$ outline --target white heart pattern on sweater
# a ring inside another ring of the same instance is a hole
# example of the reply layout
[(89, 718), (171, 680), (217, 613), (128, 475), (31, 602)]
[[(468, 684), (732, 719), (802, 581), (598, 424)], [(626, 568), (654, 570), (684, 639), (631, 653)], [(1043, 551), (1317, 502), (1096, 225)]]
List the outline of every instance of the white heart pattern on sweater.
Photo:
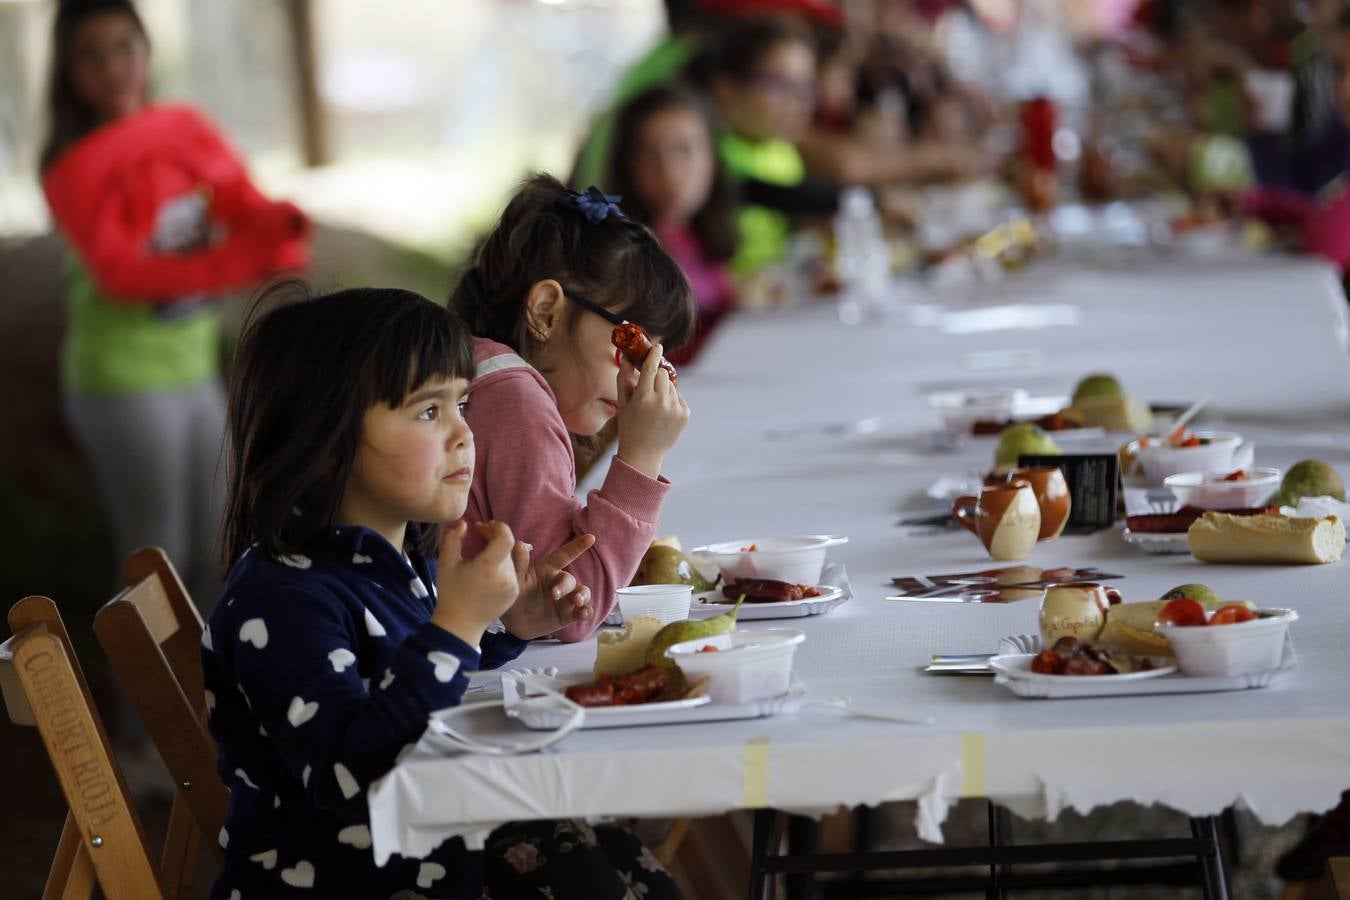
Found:
[(332, 651), (328, 654), (328, 658), (335, 672), (340, 673), (344, 672), (346, 668), (356, 661), (355, 655), (348, 648), (339, 648)]
[(319, 709), (319, 704), (315, 701), (305, 702), (300, 696), (295, 696), (292, 700), (287, 711), (287, 719), (293, 727), (299, 727), (312, 719)]
[(445, 683), (450, 682), (460, 667), (460, 660), (451, 654), (440, 651), (431, 651), (426, 656), (435, 667), (433, 673), (438, 682)]
[(344, 827), (337, 835), (337, 839), (340, 843), (351, 846), (357, 849), (368, 849), (372, 844), (372, 838), (368, 826), (361, 824)]
[(432, 862), (425, 862), (420, 865), (416, 884), (420, 888), (426, 889), (431, 887), (433, 883), (446, 875), (446, 869), (438, 863)]
[(277, 865), (277, 860), (278, 852), (276, 848), (256, 854), (252, 855), (248, 858), (261, 864), (265, 870), (270, 871)]
[(357, 795), (360, 791), (359, 784), (349, 770), (340, 763), (334, 764), (334, 771), (338, 785), (345, 799), (351, 799)]
[(253, 618), (246, 621), (241, 627), (239, 635), (241, 641), (252, 644), (255, 648), (260, 650), (266, 647), (269, 637), (265, 622), (260, 618)]
[(299, 860), (294, 867), (280, 871), (281, 880), (288, 885), (299, 888), (309, 888), (313, 887), (316, 872), (312, 864), (305, 860)]

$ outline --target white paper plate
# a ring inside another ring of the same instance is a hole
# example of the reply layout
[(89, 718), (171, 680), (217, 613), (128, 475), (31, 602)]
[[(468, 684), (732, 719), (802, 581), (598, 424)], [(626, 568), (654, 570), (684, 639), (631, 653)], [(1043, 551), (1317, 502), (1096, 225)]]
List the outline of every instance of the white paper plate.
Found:
[(1134, 532), (1126, 527), (1123, 532), (1123, 538), (1125, 542), (1140, 549), (1146, 553), (1154, 555), (1171, 555), (1190, 554), (1186, 533), (1164, 533)]
[[(825, 613), (847, 601), (850, 596), (841, 588), (828, 585), (815, 585), (816, 590), (820, 591), (820, 596), (793, 601), (757, 603), (744, 602), (737, 614), (737, 621), (746, 621), (791, 618), (820, 615)], [(725, 600), (720, 587), (713, 591), (696, 595), (690, 610), (690, 619), (706, 618), (727, 612), (734, 606), (734, 602), (706, 602), (714, 598)]]
[[(1179, 671), (1174, 661), (1154, 669), (1124, 673), (1090, 676), (1071, 676), (1036, 673), (1030, 670), (1030, 665), (1036, 654), (1001, 654), (990, 659), (990, 666), (1000, 678), (1038, 683), (1050, 683), (1064, 681), (1093, 681), (1119, 685), (1161, 677)], [(1097, 695), (1101, 690), (1093, 690), (1085, 695)]]
[[(587, 708), (580, 728), (584, 729), (655, 725), (756, 718), (798, 711), (806, 690), (794, 673), (788, 692), (778, 697), (741, 704), (713, 704), (707, 696), (685, 700), (627, 706)], [(521, 694), (521, 682), (507, 675), (502, 679), (504, 706), (507, 715), (536, 730), (552, 730), (558, 728), (571, 713), (546, 696), (525, 698)], [(575, 672), (541, 680), (544, 685), (560, 692), (569, 685), (589, 682), (595, 679), (591, 672)]]
[[(1183, 675), (1173, 665), (1170, 669), (1113, 676), (1056, 676), (1031, 673), (1028, 668), (1035, 651), (1022, 654), (1002, 655), (991, 659), (990, 664), (996, 674), (995, 683), (1000, 684), (1022, 697), (1042, 699), (1062, 699), (1111, 696), (1220, 692), (1263, 688), (1298, 664), (1291, 641), (1286, 640), (1284, 659), (1278, 668), (1248, 675), (1212, 677), (1190, 677)], [(1022, 635), (1004, 639), (1000, 646), (1011, 640), (1039, 649), (1039, 637)], [(994, 665), (999, 660), (1007, 661), (1000, 665)]]

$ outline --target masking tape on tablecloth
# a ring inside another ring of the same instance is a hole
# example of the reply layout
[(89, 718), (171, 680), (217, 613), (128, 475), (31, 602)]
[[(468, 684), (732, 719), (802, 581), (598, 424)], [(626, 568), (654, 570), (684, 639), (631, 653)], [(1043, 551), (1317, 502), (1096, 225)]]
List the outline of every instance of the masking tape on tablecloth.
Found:
[(743, 767), (742, 804), (743, 808), (758, 809), (768, 807), (769, 738), (755, 738), (746, 742), (743, 751)]
[(986, 797), (988, 785), (987, 780), (987, 741), (985, 733), (974, 732), (963, 734), (961, 744), (961, 797)]

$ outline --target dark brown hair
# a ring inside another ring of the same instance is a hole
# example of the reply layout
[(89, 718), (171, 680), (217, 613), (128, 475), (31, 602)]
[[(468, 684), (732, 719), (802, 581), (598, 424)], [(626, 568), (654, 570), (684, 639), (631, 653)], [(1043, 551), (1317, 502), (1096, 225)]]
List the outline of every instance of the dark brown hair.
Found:
[(799, 43), (815, 52), (816, 42), (811, 31), (793, 19), (778, 17), (758, 17), (739, 21), (728, 26), (721, 34), (707, 64), (709, 78), (724, 77), (736, 82), (748, 82), (756, 76), (765, 57), (784, 44)]
[(148, 45), (148, 34), (140, 17), (130, 0), (64, 0), (59, 5), (53, 28), (52, 55), (48, 91), (48, 133), (40, 159), (40, 168), (45, 171), (64, 150), (100, 125), (98, 116), (78, 95), (71, 76), (74, 35), (85, 21), (96, 16), (113, 14), (124, 16), (134, 25)]
[(616, 116), (607, 189), (624, 197), (624, 209), (628, 214), (648, 224), (653, 224), (652, 212), (645, 205), (635, 186), (632, 170), (639, 133), (645, 122), (659, 113), (674, 109), (688, 110), (700, 118), (705, 126), (715, 171), (708, 197), (689, 223), (704, 251), (712, 259), (723, 261), (730, 260), (736, 250), (737, 234), (734, 218), (736, 199), (730, 178), (712, 142), (717, 131), (709, 105), (703, 96), (677, 83), (653, 88), (635, 97), (622, 107)]
[[(364, 413), (378, 402), (394, 408), (427, 381), (439, 377), (472, 379), (473, 369), (472, 343), (468, 330), (446, 309), (414, 293), (398, 289), (360, 288), (314, 297), (302, 282), (284, 281), (266, 288), (252, 305), (237, 347), (230, 381), (228, 419), (230, 442), (227, 498), (222, 533), (222, 559), (227, 569), (251, 546), (271, 556), (318, 553), (334, 527), (361, 436)], [(410, 527), (409, 542), (429, 555), (435, 546), (435, 527)]]
[[(596, 223), (564, 202), (571, 192), (554, 177), (538, 173), (525, 180), (454, 285), (449, 306), (465, 321), (474, 335), (501, 342), (529, 359), (538, 350), (526, 327), (526, 299), (532, 285), (546, 279), (556, 279), (565, 291), (573, 291), (661, 337), (664, 346), (671, 350), (685, 343), (692, 334), (695, 316), (694, 303), (685, 276), (648, 229), (633, 218), (612, 214)], [(585, 310), (573, 303), (568, 324), (572, 326)]]

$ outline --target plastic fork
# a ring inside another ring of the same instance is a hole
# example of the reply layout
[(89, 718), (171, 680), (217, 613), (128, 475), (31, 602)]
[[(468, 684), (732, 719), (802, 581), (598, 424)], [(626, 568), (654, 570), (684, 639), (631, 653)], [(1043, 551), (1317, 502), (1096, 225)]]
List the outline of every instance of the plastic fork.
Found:
[(884, 711), (855, 707), (849, 696), (837, 696), (824, 699), (807, 701), (803, 706), (822, 706), (840, 711), (851, 717), (874, 720), (916, 725), (930, 725), (935, 723), (935, 719), (931, 717), (909, 717)]

